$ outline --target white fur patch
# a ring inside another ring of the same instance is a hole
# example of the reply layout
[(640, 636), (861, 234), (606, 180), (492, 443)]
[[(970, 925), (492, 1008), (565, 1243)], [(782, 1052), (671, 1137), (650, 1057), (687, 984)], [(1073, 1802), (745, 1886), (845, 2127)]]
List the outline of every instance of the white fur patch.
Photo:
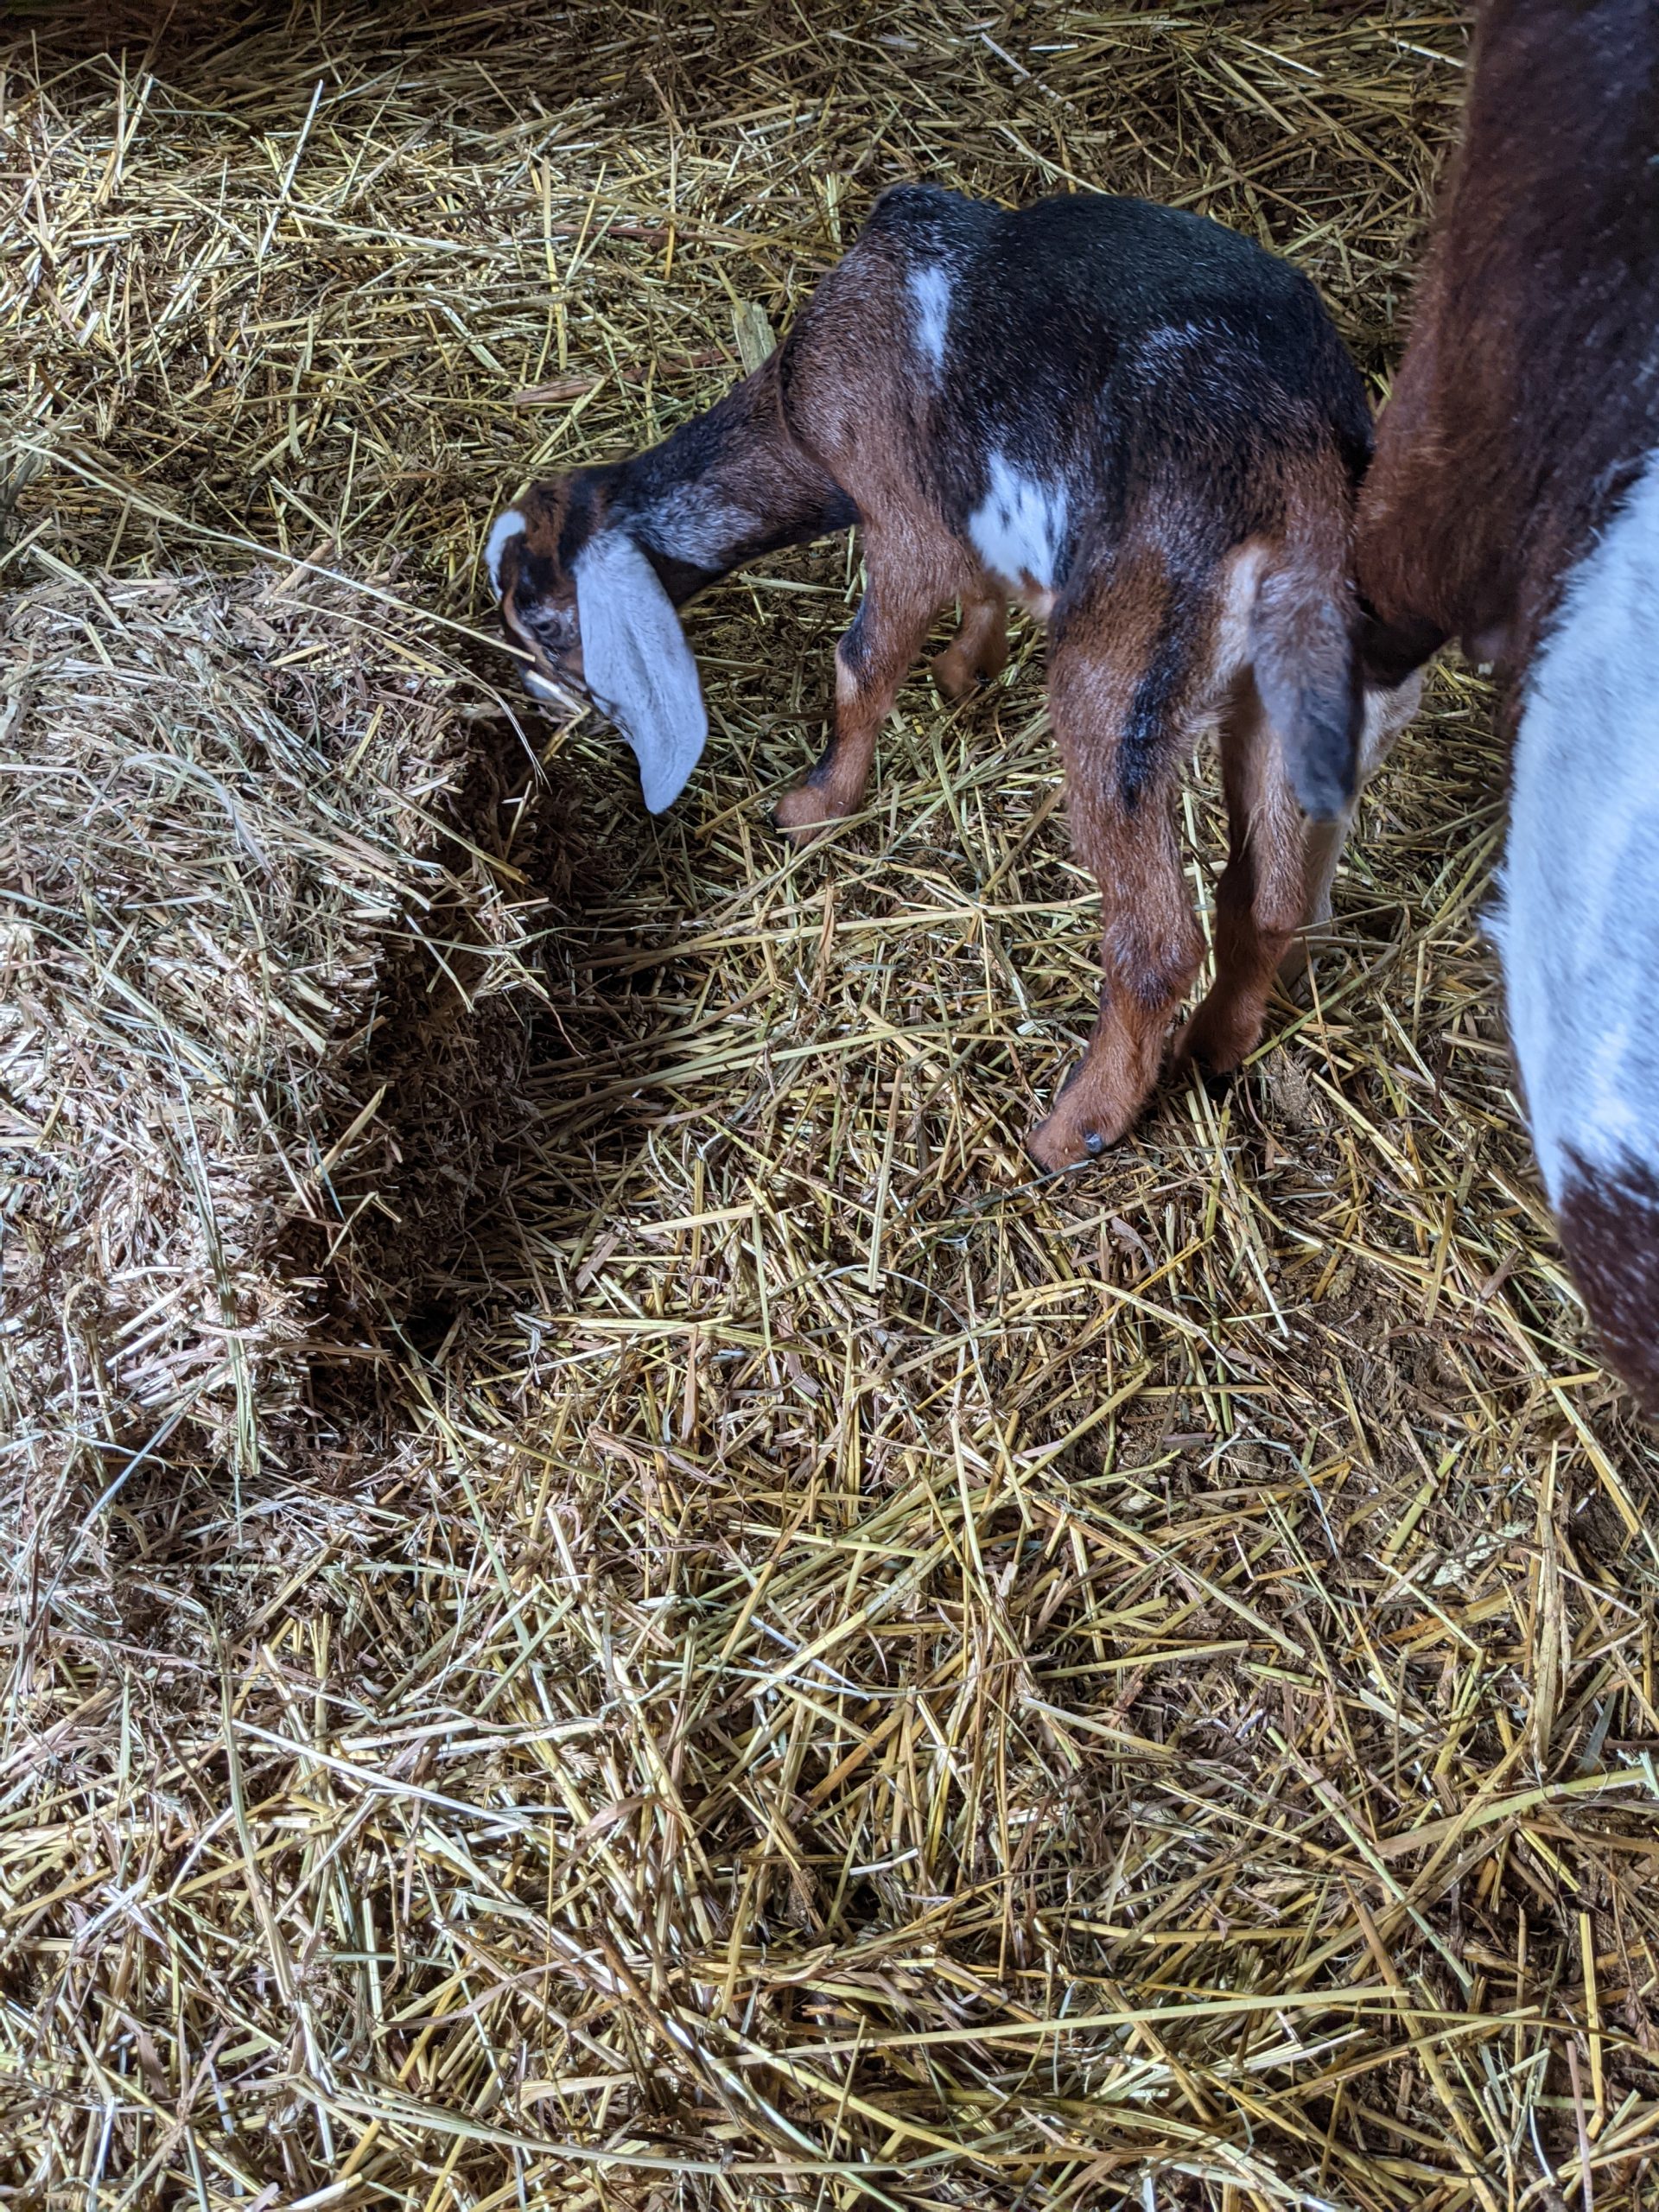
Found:
[(1147, 333), (1137, 340), (1137, 350), (1143, 353), (1188, 353), (1198, 348), (1212, 347), (1216, 340), (1216, 328), (1189, 320), (1181, 325), (1170, 324)]
[(1046, 486), (1016, 470), (999, 450), (988, 457), (988, 491), (983, 503), (969, 516), (968, 536), (988, 569), (1016, 592), (1034, 587), (1044, 594), (1052, 590), (1067, 516), (1067, 498), (1063, 486)]
[(1569, 1147), (1594, 1169), (1613, 1171), (1633, 1161), (1659, 1170), (1659, 452), (1600, 540), (1571, 575), (1557, 620), (1530, 672), (1515, 754), (1510, 829), (1495, 931), (1502, 953), (1511, 1033), (1541, 1170), (1551, 1200), (1558, 1203), (1570, 1172)]
[(758, 526), (754, 516), (723, 499), (702, 483), (677, 486), (654, 501), (639, 524), (652, 546), (664, 554), (702, 566), (723, 569), (729, 565), (731, 553), (753, 536)]
[(1218, 694), (1234, 677), (1251, 653), (1254, 611), (1262, 579), (1268, 563), (1267, 548), (1258, 541), (1248, 541), (1228, 556), (1217, 599), (1216, 630), (1211, 652), (1212, 668), (1209, 688)]
[(1400, 734), (1418, 711), (1423, 686), (1423, 672), (1419, 669), (1395, 688), (1366, 688), (1363, 696), (1363, 713), (1358, 766), (1358, 781), (1362, 789), (1387, 758)]
[(697, 671), (672, 603), (644, 551), (621, 530), (601, 531), (584, 545), (573, 563), (585, 684), (616, 722), (637, 754), (645, 804), (652, 813), (664, 811), (682, 792), (705, 747), (708, 726)]
[(502, 555), (506, 545), (512, 539), (524, 534), (526, 528), (525, 518), (515, 508), (509, 507), (498, 516), (488, 534), (484, 550), (484, 558), (493, 589), (497, 599), (501, 598), (500, 566)]
[(948, 272), (939, 265), (928, 264), (910, 271), (908, 287), (915, 311), (917, 346), (936, 373), (943, 371), (950, 308), (951, 285)]

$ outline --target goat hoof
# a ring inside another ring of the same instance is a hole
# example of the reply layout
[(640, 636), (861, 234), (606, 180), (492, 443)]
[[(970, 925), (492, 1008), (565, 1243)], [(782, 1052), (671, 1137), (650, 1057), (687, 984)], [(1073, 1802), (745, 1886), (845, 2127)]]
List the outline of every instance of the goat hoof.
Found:
[(1236, 1058), (1230, 1058), (1225, 1062), (1212, 1058), (1201, 1048), (1179, 1050), (1172, 1063), (1172, 1071), (1178, 1079), (1185, 1076), (1196, 1076), (1207, 1096), (1213, 1102), (1222, 1101), (1231, 1090), (1239, 1071)]
[(931, 664), (931, 672), (937, 689), (947, 702), (954, 705), (962, 704), (976, 694), (988, 680), (988, 671), (976, 664), (966, 665), (947, 651), (934, 658)]
[(772, 819), (775, 828), (791, 838), (798, 846), (807, 845), (845, 817), (824, 794), (806, 785), (783, 794), (774, 807)]
[(1198, 1073), (1210, 1097), (1224, 1096), (1239, 1071), (1242, 1062), (1256, 1041), (1256, 1034), (1245, 1035), (1207, 1017), (1202, 1007), (1178, 1036), (1172, 1060), (1173, 1070), (1178, 1076), (1190, 1071)]
[(1058, 1110), (1032, 1128), (1026, 1140), (1026, 1149), (1037, 1166), (1047, 1173), (1060, 1173), (1102, 1158), (1112, 1141), (1102, 1128), (1080, 1124), (1073, 1116)]

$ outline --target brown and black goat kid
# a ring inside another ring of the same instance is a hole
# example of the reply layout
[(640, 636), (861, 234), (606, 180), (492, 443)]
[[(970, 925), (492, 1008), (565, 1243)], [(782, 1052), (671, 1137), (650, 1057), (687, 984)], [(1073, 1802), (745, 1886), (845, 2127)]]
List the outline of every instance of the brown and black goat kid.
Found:
[(1328, 912), (1329, 877), (1363, 772), (1414, 702), (1414, 687), (1364, 698), (1350, 575), (1355, 492), (1370, 454), (1371, 423), (1362, 385), (1311, 283), (1281, 259), (1211, 221), (1133, 199), (1079, 194), (1007, 212), (932, 187), (904, 186), (879, 200), (855, 246), (821, 282), (777, 353), (709, 412), (639, 457), (534, 485), (495, 521), (486, 556), (509, 637), (528, 654), (531, 689), (579, 680), (633, 744), (651, 809), (671, 804), (699, 760), (708, 729), (696, 667), (675, 611), (702, 588), (764, 552), (859, 524), (868, 588), (836, 652), (834, 736), (815, 769), (777, 808), (779, 826), (803, 839), (861, 809), (882, 721), (942, 609), (960, 605), (960, 631), (932, 667), (949, 696), (1001, 669), (1011, 599), (1048, 623), (1051, 715), (1064, 760), (1072, 837), (1102, 891), (1103, 988), (1089, 1052), (1028, 1141), (1039, 1165), (1061, 1168), (1098, 1154), (1131, 1127), (1156, 1082), (1169, 1025), (1198, 969), (1203, 942), (1183, 882), (1171, 799), (1178, 764), (1206, 728), (1218, 733), (1232, 847), (1217, 894), (1215, 983), (1184, 1032), (1182, 1056), (1224, 1073), (1258, 1042), (1269, 984), (1303, 925)]
[(1379, 680), (1400, 681), (1449, 637), (1497, 668), (1504, 723), (1514, 742), (1510, 832), (1497, 925), (1510, 1027), (1538, 1160), (1569, 1261), (1614, 1362), (1651, 1414), (1659, 1415), (1659, 6), (1652, 0), (1485, 0), (1478, 16), (1463, 133), (1361, 508), (1357, 575), (1375, 617), (1364, 641)]

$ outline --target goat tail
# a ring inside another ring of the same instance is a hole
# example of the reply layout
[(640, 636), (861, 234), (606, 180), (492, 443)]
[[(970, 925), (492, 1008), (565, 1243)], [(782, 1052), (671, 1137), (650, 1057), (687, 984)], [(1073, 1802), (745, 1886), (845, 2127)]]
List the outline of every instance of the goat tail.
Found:
[(1351, 807), (1357, 790), (1363, 696), (1356, 607), (1349, 579), (1346, 538), (1333, 530), (1289, 545), (1260, 577), (1251, 619), (1251, 646), (1257, 690), (1268, 716), (1279, 733), (1291, 785), (1308, 817), (1318, 823), (1341, 821)]

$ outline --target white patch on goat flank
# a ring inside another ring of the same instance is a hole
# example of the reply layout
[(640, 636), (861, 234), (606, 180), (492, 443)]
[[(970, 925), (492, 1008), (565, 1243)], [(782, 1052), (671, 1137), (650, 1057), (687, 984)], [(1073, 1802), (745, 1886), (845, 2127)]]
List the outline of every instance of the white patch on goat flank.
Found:
[(1030, 597), (1032, 586), (1043, 594), (1052, 594), (1066, 522), (1067, 499), (1064, 486), (1046, 486), (1014, 468), (1003, 454), (997, 450), (988, 456), (988, 488), (983, 502), (969, 516), (968, 537), (988, 569), (1014, 593)]
[(755, 533), (757, 519), (745, 509), (735, 506), (708, 486), (692, 483), (677, 486), (658, 498), (639, 518), (638, 527), (653, 547), (663, 554), (702, 566), (718, 568), (727, 565), (734, 551)]
[(603, 529), (583, 546), (572, 563), (586, 686), (626, 735), (639, 760), (645, 803), (652, 813), (664, 811), (682, 792), (705, 747), (708, 726), (696, 667), (671, 601), (643, 550), (624, 531)]
[(1636, 488), (1568, 582), (1559, 613), (1530, 671), (1515, 753), (1510, 828), (1494, 932), (1502, 952), (1510, 1030), (1541, 1170), (1551, 1202), (1559, 1203), (1575, 1152), (1592, 1171), (1615, 1172), (1635, 1162), (1659, 1170), (1659, 453), (1649, 454)]
[(1211, 650), (1211, 670), (1207, 690), (1218, 692), (1230, 683), (1249, 657), (1256, 597), (1268, 560), (1268, 548), (1258, 540), (1248, 540), (1225, 558), (1217, 593), (1217, 615)]
[(526, 528), (525, 518), (515, 508), (509, 507), (498, 516), (488, 534), (484, 550), (484, 558), (493, 589), (497, 599), (501, 598), (500, 566), (502, 555), (507, 543), (515, 537), (524, 534)]
[(911, 270), (907, 283), (916, 315), (916, 339), (918, 346), (936, 373), (943, 372), (950, 308), (951, 287), (948, 272), (939, 265), (929, 264)]

